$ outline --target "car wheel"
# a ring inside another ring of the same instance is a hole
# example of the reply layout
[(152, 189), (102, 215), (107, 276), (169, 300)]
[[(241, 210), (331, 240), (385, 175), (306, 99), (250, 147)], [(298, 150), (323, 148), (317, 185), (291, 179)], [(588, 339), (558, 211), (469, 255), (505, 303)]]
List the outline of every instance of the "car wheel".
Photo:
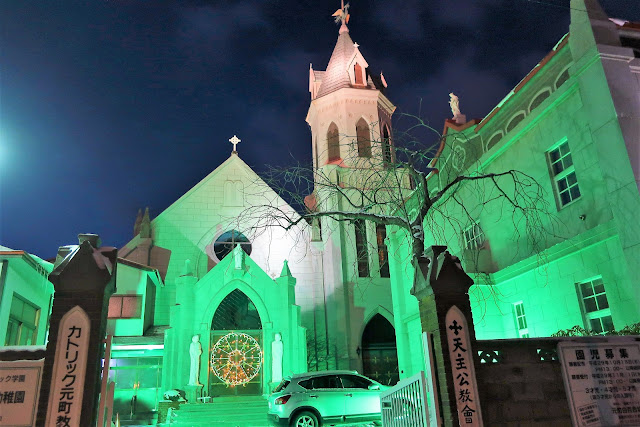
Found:
[(311, 412), (304, 411), (297, 414), (293, 419), (291, 426), (294, 427), (320, 427), (321, 425), (316, 415)]

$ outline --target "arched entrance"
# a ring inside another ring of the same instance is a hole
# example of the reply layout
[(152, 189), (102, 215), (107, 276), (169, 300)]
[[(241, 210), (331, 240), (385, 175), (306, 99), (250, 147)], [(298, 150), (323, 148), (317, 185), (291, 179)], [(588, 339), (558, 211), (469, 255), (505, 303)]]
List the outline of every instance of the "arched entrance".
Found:
[(395, 331), (393, 326), (385, 317), (378, 313), (371, 318), (364, 330), (362, 338), (362, 350), (363, 374), (385, 385), (395, 385), (399, 379)]
[(260, 395), (262, 391), (263, 340), (261, 319), (254, 304), (248, 296), (237, 288), (226, 296), (215, 311), (212, 321), (211, 332), (211, 347), (209, 351), (209, 396), (232, 395)]

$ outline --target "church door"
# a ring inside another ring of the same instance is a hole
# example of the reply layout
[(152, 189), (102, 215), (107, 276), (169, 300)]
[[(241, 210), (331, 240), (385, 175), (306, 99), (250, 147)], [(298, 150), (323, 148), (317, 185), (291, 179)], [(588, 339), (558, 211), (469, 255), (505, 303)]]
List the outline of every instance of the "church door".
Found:
[(213, 397), (224, 395), (260, 395), (262, 391), (263, 342), (261, 321), (255, 305), (242, 291), (235, 289), (220, 304), (213, 317), (211, 331), (211, 347), (209, 351), (209, 395)]
[(369, 322), (365, 328), (362, 338), (362, 348), (363, 374), (385, 385), (395, 385), (399, 379), (398, 362), (396, 345), (395, 330), (389, 321), (380, 314), (376, 314)]

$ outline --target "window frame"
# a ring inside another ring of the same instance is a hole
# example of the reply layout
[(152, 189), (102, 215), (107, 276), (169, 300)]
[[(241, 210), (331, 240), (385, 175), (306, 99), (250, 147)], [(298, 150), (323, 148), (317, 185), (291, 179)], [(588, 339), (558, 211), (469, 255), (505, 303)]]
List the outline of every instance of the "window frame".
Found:
[[(5, 346), (34, 345), (37, 343), (37, 339), (41, 312), (41, 308), (31, 302), (17, 293), (13, 291), (5, 338)], [(21, 302), (23, 305), (27, 305), (34, 309), (35, 314), (33, 323), (24, 319), (24, 309), (22, 310), (21, 317), (17, 317), (13, 312), (13, 305), (16, 300)], [(25, 327), (34, 330), (31, 334), (31, 343), (26, 342), (22, 343), (23, 334), (23, 330)], [(14, 342), (9, 342), (10, 335), (9, 334), (9, 329), (11, 324), (16, 325), (16, 333)]]
[[(462, 232), (462, 243), (465, 250), (479, 250), (484, 248), (487, 239), (483, 229), (478, 221), (474, 221), (472, 224), (465, 228)], [(474, 232), (470, 235), (469, 232)]]
[(328, 128), (327, 133), (327, 163), (337, 161), (341, 159), (340, 146), (340, 138), (339, 129), (335, 123), (336, 122), (331, 122)]
[[(524, 309), (524, 305), (523, 301), (519, 301), (513, 304), (513, 309), (515, 325), (517, 333), (517, 338), (528, 338), (530, 337), (527, 319), (526, 318), (526, 313)], [(522, 308), (521, 309), (519, 313), (518, 308)]]
[[(615, 327), (608, 298), (606, 294), (606, 288), (602, 276), (597, 276), (576, 283), (576, 290), (580, 303), (583, 319), (585, 329), (593, 331), (592, 322), (598, 319), (601, 331), (594, 332), (603, 334), (611, 330), (615, 330)], [(593, 300), (596, 308), (595, 310), (588, 310), (586, 299)], [(585, 295), (583, 291), (583, 286), (589, 284), (592, 292), (592, 295)], [(608, 317), (611, 325), (611, 329), (606, 329), (603, 320)], [(599, 296), (603, 296), (606, 303), (606, 308), (600, 308), (602, 300)], [(602, 285), (602, 292), (596, 293), (596, 285)]]
[(365, 220), (359, 219), (353, 219), (356, 251), (356, 260), (358, 273), (358, 277), (370, 277), (371, 272), (369, 260), (369, 252), (367, 234), (367, 224)]
[(381, 278), (390, 278), (389, 261), (389, 257), (388, 248), (385, 241), (387, 236), (386, 231), (386, 226), (383, 224), (376, 224), (376, 238), (378, 258), (378, 263), (379, 273)]
[(382, 125), (382, 131), (381, 146), (383, 165), (389, 165), (394, 163), (393, 155), (392, 142), (391, 131), (388, 125), (386, 123)]
[[(557, 206), (559, 210), (573, 203), (581, 198), (582, 194), (576, 172), (570, 147), (567, 139), (564, 139), (546, 152), (549, 173), (553, 183), (554, 190)], [(568, 194), (569, 198), (567, 202), (563, 202), (563, 194)], [(560, 171), (556, 172), (554, 166), (559, 164), (562, 168)], [(565, 159), (569, 158), (570, 164), (565, 167)], [(573, 174), (574, 182), (570, 184), (570, 176)], [(566, 187), (562, 190), (560, 182), (564, 182)], [(576, 187), (578, 195), (574, 197), (573, 191)], [(558, 152), (558, 157), (554, 161), (554, 153)], [(563, 154), (562, 148), (566, 145), (566, 153)]]
[[(114, 294), (109, 298), (108, 319), (141, 319), (143, 316), (142, 304), (143, 302), (143, 295), (139, 294)], [(122, 313), (123, 313), (124, 301), (125, 298), (136, 298), (137, 307), (136, 311), (136, 315), (130, 316), (123, 316)], [(113, 316), (110, 314), (111, 302), (115, 298), (120, 298), (120, 316)]]
[(369, 126), (364, 118), (360, 118), (356, 123), (356, 141), (358, 157), (365, 158), (372, 158), (371, 136), (371, 132)]

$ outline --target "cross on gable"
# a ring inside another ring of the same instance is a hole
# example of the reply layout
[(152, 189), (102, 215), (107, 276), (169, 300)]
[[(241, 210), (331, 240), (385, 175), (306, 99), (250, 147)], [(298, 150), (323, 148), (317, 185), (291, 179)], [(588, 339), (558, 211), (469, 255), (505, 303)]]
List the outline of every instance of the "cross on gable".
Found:
[(229, 142), (232, 143), (233, 147), (233, 153), (237, 153), (237, 147), (236, 147), (239, 142), (241, 142), (241, 141), (235, 134), (233, 137), (229, 139)]

